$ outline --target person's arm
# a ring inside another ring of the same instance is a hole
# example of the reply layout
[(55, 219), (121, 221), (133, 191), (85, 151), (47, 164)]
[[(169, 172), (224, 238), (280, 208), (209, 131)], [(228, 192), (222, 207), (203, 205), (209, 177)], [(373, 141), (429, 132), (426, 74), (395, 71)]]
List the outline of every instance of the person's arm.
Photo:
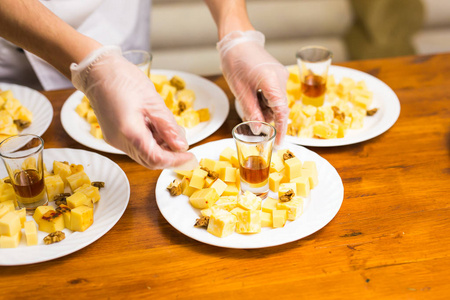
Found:
[[(287, 104), (286, 87), (288, 73), (285, 67), (283, 66), (264, 49), (265, 38), (263, 34), (255, 30), (249, 20), (245, 0), (204, 0), (210, 10), (218, 29), (219, 42), (217, 44), (221, 62), (221, 68), (226, 80), (242, 109), (244, 121), (254, 120), (270, 122), (274, 121), (277, 132), (276, 145), (280, 147), (286, 133), (289, 109)], [(261, 104), (258, 100), (256, 93), (260, 88), (268, 103)]]
[(86, 36), (81, 34), (60, 19), (38, 1), (34, 0), (0, 0), (0, 36), (20, 47), (40, 57), (52, 65), (69, 79), (71, 78), (69, 65), (74, 62), (78, 63), (94, 50), (100, 48), (101, 44), (94, 40)]

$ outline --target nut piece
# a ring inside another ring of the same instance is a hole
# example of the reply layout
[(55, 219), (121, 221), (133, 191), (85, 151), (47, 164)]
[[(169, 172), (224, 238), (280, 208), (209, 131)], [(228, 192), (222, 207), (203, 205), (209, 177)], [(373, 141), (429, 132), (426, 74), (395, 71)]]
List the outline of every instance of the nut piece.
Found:
[(105, 183), (100, 181), (93, 181), (95, 182), (91, 182), (91, 185), (98, 188), (100, 191), (100, 189), (105, 187)]
[(214, 180), (218, 178), (219, 178), (219, 174), (217, 172), (209, 170), (207, 167), (201, 167), (201, 169), (207, 172), (207, 177), (209, 177)]
[(45, 220), (49, 221), (54, 219), (60, 216), (61, 214), (61, 213), (56, 211), (50, 210), (51, 211), (47, 211), (42, 217), (43, 220)]
[(13, 121), (19, 129), (20, 130), (22, 130), (30, 126), (31, 124), (31, 122), (19, 119)]
[(339, 107), (335, 106), (333, 106), (331, 107), (334, 113), (334, 118), (338, 119), (339, 121), (344, 122), (345, 118), (345, 113), (340, 111)]
[(187, 107), (185, 103), (183, 101), (179, 101), (178, 104), (178, 110), (179, 108), (178, 114), (180, 114), (185, 111)]
[(287, 150), (283, 155), (283, 160), (285, 161), (289, 159), (294, 158), (295, 156), (291, 151)]
[(180, 77), (175, 75), (175, 76), (172, 77), (170, 81), (170, 84), (176, 88), (177, 90), (181, 90), (185, 88), (185, 81), (181, 78)]
[(177, 196), (181, 194), (182, 190), (181, 185), (181, 181), (178, 179), (174, 179), (173, 182), (171, 182), (167, 188), (172, 196)]
[(367, 110), (366, 114), (368, 115), (366, 116), (373, 116), (378, 110), (378, 108), (372, 108), (374, 109)]
[(287, 202), (291, 200), (295, 195), (294, 191), (291, 189), (289, 189), (286, 193), (280, 196), (279, 199), (282, 202)]
[(61, 213), (69, 212), (72, 210), (66, 205), (62, 204), (56, 208), (56, 210), (57, 212), (63, 214)]
[(57, 206), (63, 205), (67, 205), (67, 203), (66, 198), (72, 195), (70, 194), (72, 193), (61, 193), (61, 194), (54, 196), (54, 201)]
[(209, 221), (209, 217), (205, 216), (201, 216), (200, 218), (196, 219), (196, 224), (195, 222), (194, 227), (200, 228), (201, 227), (206, 227), (204, 228), (208, 227)]
[(43, 240), (46, 245), (54, 243), (59, 242), (65, 239), (65, 233), (61, 231), (55, 231), (46, 236)]

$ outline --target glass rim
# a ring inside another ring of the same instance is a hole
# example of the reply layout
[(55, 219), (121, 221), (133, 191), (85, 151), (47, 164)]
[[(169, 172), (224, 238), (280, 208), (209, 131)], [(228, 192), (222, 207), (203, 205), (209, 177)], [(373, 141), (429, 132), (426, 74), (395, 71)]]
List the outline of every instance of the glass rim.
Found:
[(135, 49), (137, 50), (129, 49), (131, 50), (127, 50), (122, 52), (122, 56), (125, 56), (125, 54), (132, 53), (137, 53), (142, 54), (146, 56), (148, 56), (149, 60), (152, 61), (152, 58), (153, 56), (151, 52), (145, 50), (141, 50)]
[[(327, 61), (332, 59), (333, 55), (332, 51), (329, 49), (323, 46), (313, 45), (309, 45), (311, 46), (307, 46), (303, 47), (296, 51), (296, 58), (306, 62), (313, 63), (318, 63)], [(325, 55), (324, 56), (322, 59), (313, 61), (302, 56), (301, 52), (302, 52), (306, 50), (312, 50), (310, 49), (315, 49), (323, 51)]]
[[(29, 156), (40, 152), (44, 147), (44, 141), (40, 136), (33, 134), (17, 134), (19, 135), (14, 135), (7, 138), (1, 142), (0, 143), (0, 157), (10, 159), (22, 159)], [(2, 150), (2, 146), (4, 146), (5, 142), (10, 141), (13, 139), (22, 138), (24, 137), (28, 137), (37, 138), (40, 140), (40, 144), (38, 148), (38, 149), (31, 153), (25, 155), (19, 156), (13, 156), (5, 155), (3, 151)]]
[(262, 121), (246, 121), (236, 125), (232, 130), (232, 135), (234, 139), (240, 142), (250, 144), (257, 144), (261, 143), (261, 141), (257, 142), (245, 141), (237, 137), (235, 133), (236, 129), (240, 126), (249, 124), (253, 124), (258, 123), (272, 128), (273, 130), (273, 134), (271, 137), (264, 141), (262, 142), (268, 142), (275, 139), (277, 131), (275, 127), (272, 125), (266, 122)]

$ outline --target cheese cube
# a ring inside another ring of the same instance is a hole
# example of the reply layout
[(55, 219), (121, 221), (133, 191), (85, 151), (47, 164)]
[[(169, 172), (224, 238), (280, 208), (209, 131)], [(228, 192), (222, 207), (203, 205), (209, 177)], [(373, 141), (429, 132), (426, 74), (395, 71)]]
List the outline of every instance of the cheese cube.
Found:
[(35, 222), (30, 220), (25, 222), (24, 225), (26, 240), (28, 246), (37, 245), (38, 243), (38, 237), (37, 228)]
[(19, 216), (22, 229), (23, 227), (24, 229), (24, 224), (26, 220), (26, 210), (27, 209), (23, 208), (19, 210), (14, 210), (14, 214), (15, 213)]
[(285, 160), (284, 165), (285, 163), (285, 177), (286, 175), (288, 181), (290, 181), (293, 179), (301, 176), (301, 168), (302, 164), (301, 161), (296, 157), (295, 157)]
[(59, 175), (64, 182), (67, 183), (67, 182), (66, 178), (71, 175), (71, 172), (70, 165), (59, 161), (54, 161), (53, 164), (53, 172), (55, 175)]
[(17, 111), (17, 119), (19, 120), (31, 122), (33, 121), (33, 116), (31, 111), (24, 106), (21, 106)]
[(259, 210), (247, 210), (249, 211), (237, 212), (236, 216), (237, 218), (236, 231), (239, 233), (257, 233), (261, 231), (261, 211)]
[(15, 208), (16, 204), (15, 200), (6, 200), (8, 201), (1, 202), (0, 206), (1, 205), (6, 207), (10, 210), (8, 211), (15, 211)]
[(231, 163), (231, 158), (233, 155), (237, 156), (237, 152), (236, 150), (229, 147), (227, 147), (220, 153), (219, 160), (223, 161), (227, 161)]
[(239, 168), (239, 160), (237, 154), (238, 153), (235, 153), (231, 156), (230, 161), (233, 167), (238, 168)]
[(214, 188), (207, 188), (206, 189), (202, 189), (194, 192), (190, 197), (189, 200), (192, 206), (199, 209), (202, 209), (210, 207), (219, 199), (219, 196)]
[(310, 184), (309, 177), (303, 176), (291, 180), (291, 183), (295, 183), (296, 185), (296, 191), (297, 191), (296, 195), (304, 197), (308, 197), (310, 190)]
[(236, 216), (235, 216), (229, 212), (223, 211), (219, 211), (221, 212), (213, 213), (210, 218), (207, 229), (208, 232), (218, 237), (225, 237), (231, 235), (235, 231), (236, 225)]
[(89, 109), (86, 115), (86, 119), (88, 122), (89, 123), (98, 123), (98, 120), (93, 109)]
[(229, 183), (227, 186), (227, 187), (223, 193), (222, 192), (222, 196), (235, 196), (239, 194), (240, 187), (233, 183)]
[(281, 183), (278, 192), (278, 196), (280, 197), (290, 190), (292, 190), (296, 196), (297, 194), (296, 187), (296, 183)]
[(11, 184), (9, 184), (1, 182), (0, 185), (0, 203), (8, 200), (12, 200), (15, 201), (16, 197), (14, 190), (14, 189)]
[(95, 203), (99, 201), (101, 197), (100, 195), (99, 188), (91, 185), (89, 184), (85, 184), (75, 190), (75, 192), (80, 192), (84, 194), (87, 197), (90, 202)]
[(274, 153), (272, 153), (271, 159), (270, 170), (271, 174), (273, 172), (277, 172), (277, 173), (281, 172), (284, 168), (285, 166), (281, 157), (278, 155)]
[(89, 103), (85, 102), (82, 102), (76, 106), (75, 110), (78, 115), (83, 118), (85, 118), (88, 112), (90, 107)]
[(14, 212), (10, 211), (2, 217), (0, 219), (0, 235), (6, 235), (11, 237), (17, 234), (21, 229), (21, 224), (19, 215)]
[(215, 203), (214, 206), (218, 207), (225, 210), (230, 211), (236, 207), (237, 207), (238, 199), (237, 201), (237, 196), (222, 196), (224, 197), (220, 197)]
[(254, 194), (248, 191), (246, 191), (243, 195), (239, 195), (238, 198), (238, 206), (244, 209), (249, 210), (260, 210), (261, 208), (262, 201), (260, 197), (258, 197)]
[(186, 177), (190, 179), (192, 177), (193, 171), (194, 170), (175, 170), (174, 172), (178, 175), (180, 175), (182, 177)]
[(94, 220), (93, 213), (93, 208), (81, 205), (71, 210), (71, 227), (73, 231), (79, 231), (83, 232), (84, 231), (92, 225)]
[(312, 189), (317, 186), (318, 182), (318, 174), (315, 162), (313, 161), (305, 161), (302, 167), (302, 173), (304, 176), (305, 177), (309, 178), (310, 186), (311, 190)]
[(337, 86), (337, 90), (338, 94), (342, 97), (346, 95), (355, 87), (355, 83), (353, 79), (346, 77), (344, 77)]
[(58, 211), (59, 212), (62, 214), (64, 221), (64, 225), (66, 229), (72, 230), (71, 213), (71, 209), (67, 206), (63, 204), (59, 206)]
[(196, 168), (195, 170), (194, 168), (193, 174), (190, 181), (189, 186), (197, 189), (201, 189), (203, 188), (205, 183), (205, 179), (208, 173), (208, 172), (202, 169), (198, 168)]
[(225, 182), (232, 182), (230, 183), (236, 182), (236, 168), (232, 167), (226, 167), (221, 169), (219, 175), (220, 173), (219, 178)]
[(214, 205), (208, 208), (202, 209), (200, 212), (202, 216), (209, 217), (214, 213), (215, 213), (225, 210), (217, 206)]
[(213, 171), (215, 169), (216, 161), (208, 158), (202, 158), (199, 163), (200, 166), (206, 168), (211, 171)]
[(287, 211), (285, 210), (273, 210), (272, 213), (273, 227), (276, 228), (284, 227), (285, 224), (287, 219)]
[(190, 128), (194, 127), (200, 123), (200, 118), (198, 112), (191, 109), (189, 109), (184, 111), (183, 111), (180, 116), (182, 117), (184, 121), (184, 125), (186, 128)]
[(53, 207), (49, 206), (38, 206), (35, 210), (34, 215), (33, 213), (33, 218), (37, 224), (38, 223), (39, 223), (43, 215), (49, 211), (55, 211)]
[(262, 211), (261, 214), (261, 227), (273, 227), (273, 223), (272, 218), (273, 220), (272, 213)]
[(19, 244), (21, 239), (22, 234), (23, 233), (19, 230), (16, 234), (12, 236), (2, 235), (0, 237), (0, 248), (14, 248), (18, 247)]
[(214, 171), (219, 173), (220, 175), (220, 170), (227, 167), (233, 167), (233, 166), (230, 162), (226, 161), (216, 161), (215, 168), (214, 166)]
[(167, 76), (165, 75), (155, 74), (151, 73), (150, 75), (150, 79), (154, 85), (157, 92), (160, 93), (164, 84), (169, 84), (170, 81), (169, 81)]
[(210, 120), (210, 116), (209, 109), (207, 108), (203, 108), (198, 110), (197, 111), (199, 118), (200, 122), (206, 122)]
[(326, 123), (322, 121), (317, 121), (313, 126), (313, 132), (315, 136), (326, 139), (337, 138), (338, 128), (337, 124), (331, 123)]
[(174, 99), (177, 91), (177, 89), (169, 84), (163, 84), (160, 93), (159, 93), (160, 95), (164, 101), (168, 107), (168, 108), (172, 110), (172, 106), (171, 108), (167, 103), (169, 103), (173, 102)]
[(55, 211), (49, 211), (43, 215), (41, 219), (37, 222), (39, 226), (39, 230), (44, 232), (51, 233), (57, 231), (61, 231), (65, 228), (64, 219), (63, 215), (62, 214)]
[(99, 124), (97, 123), (91, 123), (91, 126), (90, 131), (91, 135), (98, 139), (103, 139), (103, 135), (102, 130)]
[(182, 194), (189, 197), (196, 191), (199, 190), (199, 189), (192, 187), (188, 184), (190, 184), (190, 179), (186, 177), (185, 176), (181, 182)]
[(48, 201), (54, 201), (55, 197), (56, 196), (62, 193), (64, 193), (64, 182), (60, 176), (61, 175), (51, 175), (53, 176), (49, 176), (45, 177), (45, 184), (47, 195)]
[(328, 123), (332, 121), (334, 117), (334, 113), (331, 107), (332, 106), (322, 106), (317, 108), (316, 115), (315, 114), (316, 121), (323, 121), (326, 123)]
[(219, 178), (214, 181), (214, 182), (210, 187), (216, 190), (217, 194), (220, 196), (223, 194), (227, 187), (227, 184)]
[(274, 192), (277, 193), (279, 189), (280, 183), (284, 176), (284, 174), (283, 174), (275, 172), (269, 174), (269, 189)]
[(66, 198), (67, 204), (69, 207), (69, 208), (73, 209), (79, 206), (85, 205), (86, 206), (93, 207), (92, 201), (90, 201), (84, 193), (80, 192), (76, 192), (70, 196)]
[(7, 213), (11, 211), (9, 207), (9, 206), (2, 205), (0, 202), (0, 218), (7, 214)]
[(237, 216), (238, 211), (239, 212), (243, 212), (248, 210), (243, 209), (240, 207), (236, 207), (234, 208), (230, 211), (233, 215)]
[(178, 91), (176, 95), (179, 102), (180, 101), (181, 101), (185, 103), (187, 108), (191, 108), (193, 105), (195, 98), (196, 98), (195, 93), (193, 90), (185, 89)]
[(277, 203), (277, 209), (280, 210), (286, 210), (287, 212), (287, 219), (292, 221), (302, 214), (303, 210), (303, 201), (301, 197), (294, 197), (294, 198), (287, 202), (281, 202)]
[(91, 184), (91, 182), (89, 178), (85, 172), (83, 171), (79, 172), (78, 172), (67, 177), (66, 179), (72, 191), (74, 191), (85, 184)]
[(278, 199), (270, 198), (272, 197), (267, 197), (262, 205), (262, 211), (265, 212), (272, 213), (272, 211), (276, 209), (276, 205), (279, 201)]

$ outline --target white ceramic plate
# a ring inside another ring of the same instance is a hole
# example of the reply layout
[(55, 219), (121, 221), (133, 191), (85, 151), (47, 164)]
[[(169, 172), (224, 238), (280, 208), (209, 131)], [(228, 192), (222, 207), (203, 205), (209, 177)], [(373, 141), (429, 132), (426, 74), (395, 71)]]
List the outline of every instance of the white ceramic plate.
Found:
[[(199, 217), (200, 211), (192, 207), (187, 197), (183, 195), (172, 197), (166, 188), (177, 175), (171, 170), (164, 170), (158, 180), (155, 193), (158, 207), (166, 220), (174, 227), (182, 233), (196, 240), (204, 243), (222, 247), (244, 249), (270, 247), (287, 243), (303, 238), (319, 230), (332, 220), (339, 210), (343, 200), (344, 190), (342, 180), (333, 166), (317, 154), (301, 146), (286, 143), (280, 149), (289, 149), (303, 161), (315, 161), (319, 176), (319, 183), (311, 192), (309, 197), (305, 199), (304, 208), (304, 213), (294, 221), (288, 221), (284, 228), (262, 228), (260, 233), (247, 235), (235, 233), (225, 238), (219, 238), (209, 233), (205, 229), (193, 227), (195, 220)], [(227, 147), (235, 148), (235, 143), (233, 139), (226, 139), (208, 143), (191, 149), (198, 159), (207, 158), (218, 160), (220, 152)], [(276, 194), (270, 191), (269, 196), (277, 198)]]
[(13, 84), (5, 83), (0, 83), (0, 90), (12, 90), (14, 97), (20, 101), (22, 105), (29, 109), (33, 115), (33, 120), (30, 126), (19, 133), (28, 134), (33, 134), (41, 136), (48, 128), (51, 123), (53, 116), (53, 108), (50, 102), (44, 95), (33, 89), (23, 86)]
[[(368, 140), (380, 135), (392, 127), (398, 118), (400, 113), (400, 103), (398, 97), (390, 87), (377, 78), (369, 74), (356, 70), (344, 67), (336, 66), (330, 66), (329, 75), (334, 75), (336, 82), (340, 82), (343, 77), (348, 77), (357, 81), (364, 80), (369, 90), (373, 92), (373, 103), (371, 108), (378, 108), (377, 113), (373, 116), (364, 118), (364, 125), (362, 129), (355, 130), (349, 129), (344, 138), (327, 139), (307, 138), (303, 138), (290, 136), (286, 135), (286, 141), (297, 144), (306, 146), (323, 147), (341, 146), (353, 144)], [(238, 115), (242, 118), (242, 111), (239, 104), (235, 102)]]
[[(195, 144), (209, 136), (217, 130), (225, 121), (229, 111), (229, 103), (226, 94), (214, 83), (206, 79), (196, 75), (180, 71), (164, 70), (155, 69), (150, 71), (154, 74), (159, 74), (166, 75), (170, 78), (176, 74), (186, 81), (186, 88), (193, 90), (196, 95), (196, 99), (194, 103), (194, 109), (208, 108), (212, 118), (207, 122), (203, 122), (191, 129), (186, 129), (186, 136), (189, 145)], [(87, 121), (80, 117), (75, 111), (76, 106), (81, 102), (83, 95), (80, 91), (76, 91), (66, 100), (61, 111), (61, 121), (63, 126), (66, 131), (73, 139), (86, 146), (97, 150), (110, 153), (123, 154), (123, 152), (111, 146), (101, 139), (97, 139), (90, 134), (90, 126)]]
[[(109, 159), (96, 153), (82, 150), (64, 148), (62, 149), (44, 149), (44, 161), (50, 171), (54, 160), (70, 162), (83, 165), (86, 173), (92, 181), (101, 181), (105, 182), (105, 187), (100, 190), (101, 198), (94, 208), (94, 222), (85, 232), (73, 232), (67, 229), (64, 229), (66, 237), (63, 241), (49, 245), (43, 244), (43, 238), (48, 234), (39, 230), (39, 244), (35, 246), (26, 246), (26, 240), (23, 233), (19, 247), (8, 249), (0, 249), (0, 266), (13, 265), (23, 265), (47, 261), (67, 255), (84, 248), (98, 239), (108, 232), (118, 221), (126, 209), (130, 195), (130, 186), (127, 177), (120, 167)], [(0, 170), (0, 175), (2, 178), (8, 175), (2, 163)], [(27, 220), (33, 220), (31, 216), (27, 216)]]

